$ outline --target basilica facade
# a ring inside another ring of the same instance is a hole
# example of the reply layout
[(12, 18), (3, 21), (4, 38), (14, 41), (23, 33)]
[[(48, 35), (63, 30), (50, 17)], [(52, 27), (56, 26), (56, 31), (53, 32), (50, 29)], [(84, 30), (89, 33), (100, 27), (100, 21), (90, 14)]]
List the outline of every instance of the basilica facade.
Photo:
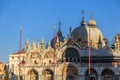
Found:
[[(108, 45), (108, 41), (103, 35), (99, 28), (98, 29), (97, 24), (93, 17), (91, 17), (87, 24), (85, 20), (83, 15), (81, 22), (79, 26), (72, 30), (70, 27), (70, 31), (68, 39), (64, 37), (60, 28), (60, 23), (59, 25), (59, 29), (56, 35), (52, 40), (48, 42), (47, 46), (45, 46), (44, 39), (42, 38), (41, 42), (36, 44), (34, 40), (31, 45), (28, 39), (26, 39), (26, 40), (24, 48), (20, 51), (9, 55), (9, 70), (10, 72), (15, 74), (17, 78), (17, 79), (24, 80), (120, 80), (120, 34), (116, 34), (115, 37), (113, 45), (111, 46)], [(88, 69), (89, 62), (90, 64), (89, 68)]]

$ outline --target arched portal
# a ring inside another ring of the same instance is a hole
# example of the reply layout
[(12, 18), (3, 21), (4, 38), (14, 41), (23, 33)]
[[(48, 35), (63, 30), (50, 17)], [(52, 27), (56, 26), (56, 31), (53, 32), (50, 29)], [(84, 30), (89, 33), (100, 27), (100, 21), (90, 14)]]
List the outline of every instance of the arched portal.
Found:
[(63, 76), (62, 80), (76, 80), (77, 79), (78, 71), (73, 65), (67, 65), (69, 66), (65, 66), (62, 71), (62, 76)]
[(49, 69), (45, 69), (42, 74), (43, 74), (44, 78), (44, 80), (53, 80), (54, 79), (53, 76), (54, 75), (53, 71)]
[(102, 71), (102, 80), (114, 80), (113, 75), (114, 77), (114, 72), (113, 71), (109, 69), (106, 69)]
[(27, 76), (28, 74), (28, 80), (39, 80), (39, 76), (37, 71), (32, 69), (33, 70), (28, 71)]
[(99, 80), (96, 78), (98, 78), (96, 70), (92, 69), (90, 69), (90, 76), (88, 70), (86, 72), (85, 76), (85, 80)]
[(75, 62), (80, 60), (79, 53), (75, 48), (67, 48), (62, 55), (62, 59), (64, 62), (64, 58), (66, 62)]

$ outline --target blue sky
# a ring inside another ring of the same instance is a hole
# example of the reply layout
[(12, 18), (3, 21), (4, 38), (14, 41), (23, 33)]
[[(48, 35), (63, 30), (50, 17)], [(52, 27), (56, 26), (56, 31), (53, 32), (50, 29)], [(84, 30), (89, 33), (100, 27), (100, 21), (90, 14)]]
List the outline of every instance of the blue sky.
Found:
[(19, 49), (19, 35), (20, 26), (22, 26), (22, 46), (23, 48), (27, 37), (31, 43), (34, 39), (36, 42), (41, 41), (42, 37), (44, 37), (45, 41), (46, 42), (47, 42), (52, 39), (53, 35), (53, 26), (56, 25), (58, 31), (58, 22), (61, 21), (62, 25), (61, 24), (61, 29), (65, 38), (69, 32), (69, 28), (71, 25), (72, 29), (74, 29), (78, 26), (80, 25), (81, 17), (81, 10), (85, 9), (85, 18), (86, 22), (88, 22), (90, 18), (90, 12), (93, 11), (94, 13), (94, 18), (96, 21), (98, 26), (102, 32), (104, 36), (105, 37), (109, 39), (111, 41), (115, 40), (114, 39), (115, 34), (120, 33), (120, 0), (0, 0), (0, 61), (5, 62), (3, 63), (8, 62), (8, 55), (12, 53), (17, 52)]

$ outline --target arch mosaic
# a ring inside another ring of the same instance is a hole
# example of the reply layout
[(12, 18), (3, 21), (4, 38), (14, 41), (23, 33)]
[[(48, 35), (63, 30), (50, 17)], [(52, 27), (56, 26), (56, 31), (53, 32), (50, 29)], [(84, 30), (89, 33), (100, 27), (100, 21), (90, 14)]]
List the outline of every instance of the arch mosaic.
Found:
[(44, 80), (53, 80), (54, 73), (53, 72), (51, 69), (45, 69), (42, 73), (43, 77), (44, 75)]
[(76, 80), (78, 75), (78, 70), (75, 66), (70, 64), (71, 65), (68, 65), (64, 66), (62, 70), (61, 69), (62, 73), (61, 71), (63, 77), (64, 77), (65, 80)]
[(39, 58), (40, 57), (38, 52), (31, 52), (30, 58), (33, 59)]
[(61, 48), (61, 52), (63, 52), (68, 48), (75, 48), (79, 53), (80, 51), (80, 50), (78, 46), (74, 45), (63, 45), (65, 46)]
[(39, 80), (39, 76), (37, 71), (33, 69), (31, 71), (30, 69), (27, 73), (27, 79), (30, 80)]
[[(80, 52), (79, 54), (80, 50), (77, 46), (73, 45), (67, 45), (63, 47), (62, 47), (60, 51), (58, 53), (59, 60), (60, 58), (62, 62), (63, 56), (64, 54), (62, 53), (66, 53), (64, 52), (68, 49), (74, 49), (74, 51), (76, 51), (80, 57)], [(77, 55), (77, 57), (78, 57), (78, 56)], [(71, 57), (71, 59), (72, 59), (72, 58)], [(75, 58), (74, 57), (74, 59), (75, 59)]]
[(67, 62), (75, 62), (79, 60), (80, 60), (80, 56), (78, 51), (74, 48), (68, 48), (63, 52), (62, 56), (62, 60), (65, 58)]
[(54, 58), (54, 53), (51, 51), (49, 51), (45, 53), (44, 58)]

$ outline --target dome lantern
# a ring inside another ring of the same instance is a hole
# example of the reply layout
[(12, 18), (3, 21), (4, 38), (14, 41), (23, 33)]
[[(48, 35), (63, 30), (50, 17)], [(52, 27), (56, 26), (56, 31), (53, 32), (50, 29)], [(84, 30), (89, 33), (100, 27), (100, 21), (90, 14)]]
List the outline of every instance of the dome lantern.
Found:
[(84, 17), (85, 11), (83, 10), (81, 11), (82, 17), (81, 26), (85, 26), (86, 24), (85, 19), (84, 21)]
[(91, 17), (88, 23), (88, 26), (95, 27), (96, 26), (96, 22), (93, 18), (93, 12), (91, 12)]
[(88, 26), (96, 26), (96, 21), (92, 18), (91, 18), (88, 23)]

